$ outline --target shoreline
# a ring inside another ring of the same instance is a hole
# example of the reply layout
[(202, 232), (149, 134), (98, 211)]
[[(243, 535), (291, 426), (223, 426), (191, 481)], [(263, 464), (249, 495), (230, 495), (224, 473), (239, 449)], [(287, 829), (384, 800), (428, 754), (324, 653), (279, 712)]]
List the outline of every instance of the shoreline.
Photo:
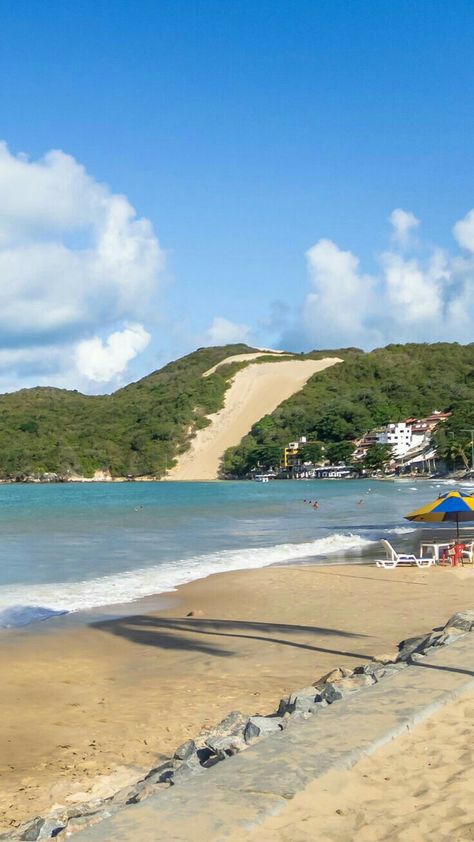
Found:
[[(53, 479), (46, 479), (31, 477), (24, 479), (0, 478), (0, 485), (48, 485), (103, 484), (109, 485), (127, 483), (131, 484), (138, 483), (161, 483), (168, 482), (173, 484), (180, 483), (203, 483), (208, 484), (236, 482), (237, 483), (252, 483), (253, 479), (242, 477), (222, 478), (218, 477), (197, 479), (193, 478), (176, 480), (166, 475), (159, 477), (148, 475), (130, 477), (126, 476), (115, 476), (85, 477), (81, 476), (65, 477), (59, 476)], [(474, 479), (473, 472), (470, 470), (461, 476), (457, 472), (440, 477), (436, 477), (417, 474), (406, 474), (395, 476), (391, 475), (377, 476), (359, 476), (339, 478), (333, 477), (317, 478), (313, 477), (295, 478), (284, 477), (286, 478), (273, 477), (271, 481), (284, 482), (324, 482), (369, 481), (373, 482), (422, 481), (436, 481), (442, 483), (451, 482), (457, 482), (461, 483), (465, 480)]]
[(111, 794), (166, 757), (181, 742), (218, 723), (231, 710), (239, 709), (249, 714), (270, 712), (279, 698), (338, 666), (351, 667), (393, 649), (401, 638), (425, 632), (474, 602), (474, 572), (468, 568), (382, 571), (367, 565), (297, 565), (220, 573), (179, 587), (175, 594), (165, 595), (167, 605), (156, 611), (143, 604), (140, 613), (123, 617), (93, 618), (84, 626), (70, 622), (70, 616), (56, 620), (63, 633), (54, 634), (44, 627), (33, 634), (28, 629), (10, 630), (0, 641), (0, 666), (4, 680), (4, 706), (0, 734), (0, 829), (49, 810), (52, 806)]

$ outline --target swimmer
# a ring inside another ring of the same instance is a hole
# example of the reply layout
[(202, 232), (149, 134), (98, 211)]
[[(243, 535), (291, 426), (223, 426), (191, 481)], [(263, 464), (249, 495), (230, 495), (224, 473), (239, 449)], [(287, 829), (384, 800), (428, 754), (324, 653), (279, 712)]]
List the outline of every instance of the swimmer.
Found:
[(318, 501), (315, 501), (313, 505), (314, 510), (315, 509), (319, 509), (320, 506)]
[(360, 505), (364, 505), (364, 501), (365, 500), (361, 499), (357, 501), (357, 504)]

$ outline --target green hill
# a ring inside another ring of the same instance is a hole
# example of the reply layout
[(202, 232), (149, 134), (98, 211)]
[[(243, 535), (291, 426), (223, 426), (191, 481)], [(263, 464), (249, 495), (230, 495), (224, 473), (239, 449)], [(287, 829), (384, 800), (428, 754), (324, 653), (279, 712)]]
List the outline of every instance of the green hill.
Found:
[(205, 416), (221, 408), (229, 379), (240, 365), (225, 365), (208, 378), (201, 378), (204, 372), (230, 355), (256, 350), (242, 344), (201, 349), (170, 364), (139, 381), (106, 396), (86, 396), (77, 392), (51, 388), (32, 388), (0, 396), (0, 476), (4, 478), (21, 478), (26, 475), (42, 475), (46, 473), (93, 475), (96, 470), (109, 470), (115, 476), (162, 475), (180, 449), (185, 448), (191, 426), (196, 430), (207, 423)]
[[(50, 388), (34, 388), (0, 396), (0, 477), (16, 479), (48, 473), (92, 476), (96, 470), (110, 471), (113, 476), (161, 476), (186, 447), (191, 432), (207, 424), (206, 415), (221, 408), (230, 378), (244, 363), (226, 365), (206, 379), (201, 374), (229, 356), (256, 350), (240, 344), (198, 350), (108, 396), (86, 396), (77, 392)], [(367, 353), (354, 349), (304, 354), (297, 357), (341, 356), (346, 361), (313, 377), (301, 391), (279, 406), (273, 414), (260, 420), (240, 445), (227, 451), (223, 465), (226, 475), (243, 476), (255, 465), (275, 464), (282, 446), (303, 434), (322, 444), (331, 459), (351, 452), (351, 440), (379, 424), (428, 413), (435, 409), (450, 409), (454, 414), (438, 435), (441, 451), (455, 459), (469, 451), (469, 436), (462, 431), (474, 425), (474, 344), (463, 346), (455, 344), (393, 345)]]
[(322, 446), (327, 457), (332, 460), (348, 459), (353, 451), (352, 441), (378, 425), (431, 413), (435, 409), (452, 411), (452, 416), (437, 435), (440, 453), (455, 463), (470, 460), (470, 435), (462, 431), (474, 426), (474, 344), (463, 346), (456, 343), (391, 345), (365, 354), (355, 348), (331, 353), (344, 358), (344, 364), (335, 366), (310, 379), (303, 389), (278, 407), (272, 414), (260, 420), (238, 446), (227, 451), (224, 461), (225, 475), (244, 476), (257, 465), (264, 467), (277, 463), (282, 446), (303, 435)]

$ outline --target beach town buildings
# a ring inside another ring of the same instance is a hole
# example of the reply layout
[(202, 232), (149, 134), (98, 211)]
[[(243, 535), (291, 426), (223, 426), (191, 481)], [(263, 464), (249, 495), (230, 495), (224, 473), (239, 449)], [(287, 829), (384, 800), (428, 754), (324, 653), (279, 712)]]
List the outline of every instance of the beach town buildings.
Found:
[(377, 443), (391, 446), (395, 461), (406, 459), (411, 456), (415, 456), (419, 451), (431, 446), (431, 436), (436, 426), (440, 423), (446, 421), (451, 413), (435, 410), (429, 416), (420, 419), (409, 418), (402, 422), (390, 423), (384, 426), (374, 429), (355, 442), (356, 448), (353, 459), (362, 459), (366, 454), (369, 447)]
[[(355, 450), (352, 458), (354, 462), (361, 461), (370, 447), (376, 444), (383, 444), (392, 447), (392, 459), (390, 465), (392, 470), (434, 471), (436, 467), (436, 453), (432, 441), (432, 433), (438, 424), (447, 420), (451, 413), (435, 410), (429, 416), (422, 418), (409, 418), (399, 422), (391, 422), (368, 432), (361, 438), (354, 442)], [(301, 436), (298, 440), (292, 441), (283, 449), (280, 469), (281, 475), (292, 478), (347, 478), (355, 473), (354, 467), (345, 465), (329, 465), (324, 458), (324, 446), (322, 460), (314, 464), (304, 459), (304, 446), (314, 443), (305, 436)]]

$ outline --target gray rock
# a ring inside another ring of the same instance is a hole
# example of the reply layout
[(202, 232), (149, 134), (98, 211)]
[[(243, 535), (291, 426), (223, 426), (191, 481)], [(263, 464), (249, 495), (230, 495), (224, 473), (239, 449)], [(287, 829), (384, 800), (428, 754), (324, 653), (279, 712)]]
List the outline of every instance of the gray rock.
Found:
[(386, 665), (381, 662), (376, 661), (372, 661), (362, 665), (357, 666), (354, 670), (353, 675), (370, 675), (372, 676), (382, 667)]
[(344, 667), (336, 667), (336, 668), (327, 673), (319, 679), (313, 683), (314, 687), (318, 688), (322, 687), (325, 683), (330, 682), (344, 678), (350, 677), (353, 671), (351, 669)]
[(321, 701), (321, 696), (319, 691), (312, 685), (307, 687), (303, 688), (280, 700), (279, 708), (277, 712), (278, 716), (282, 716), (286, 713), (292, 714), (296, 711), (307, 712), (312, 712), (312, 709), (317, 701)]
[(287, 724), (283, 725), (283, 721), (281, 717), (251, 716), (244, 731), (244, 738), (247, 743), (256, 738), (268, 736), (281, 731)]
[(450, 627), (442, 632), (436, 644), (438, 646), (445, 645), (449, 645), (465, 635), (466, 632), (458, 628), (454, 627)]
[(401, 642), (399, 646), (399, 654), (397, 658), (397, 661), (407, 660), (414, 652), (419, 652), (423, 653), (432, 646), (436, 645), (440, 635), (439, 633), (432, 633), (430, 634), (407, 639)]
[(426, 656), (425, 654), (418, 652), (414, 652), (409, 656), (408, 663), (410, 664), (414, 664), (421, 663), (425, 660)]
[(361, 674), (331, 682), (328, 682), (324, 687), (321, 693), (324, 699), (330, 704), (351, 694), (358, 691), (364, 687), (370, 686), (375, 683), (375, 679), (371, 675)]
[(102, 809), (104, 805), (104, 801), (100, 799), (94, 799), (88, 802), (83, 802), (79, 804), (75, 804), (68, 808), (63, 814), (67, 819), (76, 818), (74, 817), (92, 816)]
[(143, 789), (147, 786), (143, 781), (133, 786), (128, 786), (118, 791), (111, 797), (106, 800), (107, 805), (119, 808), (129, 804), (136, 803), (139, 799), (139, 795)]
[(190, 757), (196, 753), (196, 745), (194, 741), (190, 739), (186, 741), (177, 748), (174, 754), (174, 758), (178, 760), (185, 761), (189, 759)]
[(124, 806), (127, 806), (139, 803), (150, 795), (156, 795), (156, 793), (162, 789), (169, 789), (171, 785), (171, 778), (169, 782), (163, 783), (144, 783), (128, 789), (128, 792), (124, 794), (121, 801), (113, 804), (119, 809)]
[(175, 766), (174, 761), (167, 761), (149, 771), (145, 777), (138, 783), (144, 782), (151, 784), (155, 784), (165, 782), (169, 780), (174, 770)]
[(458, 612), (449, 619), (444, 628), (444, 631), (453, 628), (459, 629), (465, 632), (469, 632), (474, 630), (474, 609)]
[(110, 817), (111, 813), (110, 809), (104, 809), (92, 815), (80, 816), (73, 818), (71, 818), (67, 826), (68, 835), (71, 835), (76, 832), (92, 826)]
[(407, 664), (408, 665), (406, 661), (400, 661), (402, 662), (384, 664), (378, 667), (372, 675), (377, 682), (381, 680), (397, 673), (406, 668)]
[(243, 750), (247, 747), (243, 737), (239, 735), (227, 735), (229, 736), (213, 737), (206, 740), (206, 746), (210, 749), (212, 753), (217, 755), (221, 759), (231, 756)]
[(233, 711), (227, 716), (214, 728), (209, 736), (220, 736), (235, 735), (243, 733), (249, 718), (238, 711)]
[(21, 842), (36, 842), (36, 840), (51, 838), (58, 835), (67, 825), (67, 821), (54, 817), (47, 818), (39, 817), (35, 818), (23, 824), (18, 828), (1, 835), (0, 839), (9, 840), (21, 840)]
[(198, 764), (192, 764), (184, 762), (176, 769), (171, 779), (170, 783), (174, 785), (178, 784), (203, 771), (203, 767)]

